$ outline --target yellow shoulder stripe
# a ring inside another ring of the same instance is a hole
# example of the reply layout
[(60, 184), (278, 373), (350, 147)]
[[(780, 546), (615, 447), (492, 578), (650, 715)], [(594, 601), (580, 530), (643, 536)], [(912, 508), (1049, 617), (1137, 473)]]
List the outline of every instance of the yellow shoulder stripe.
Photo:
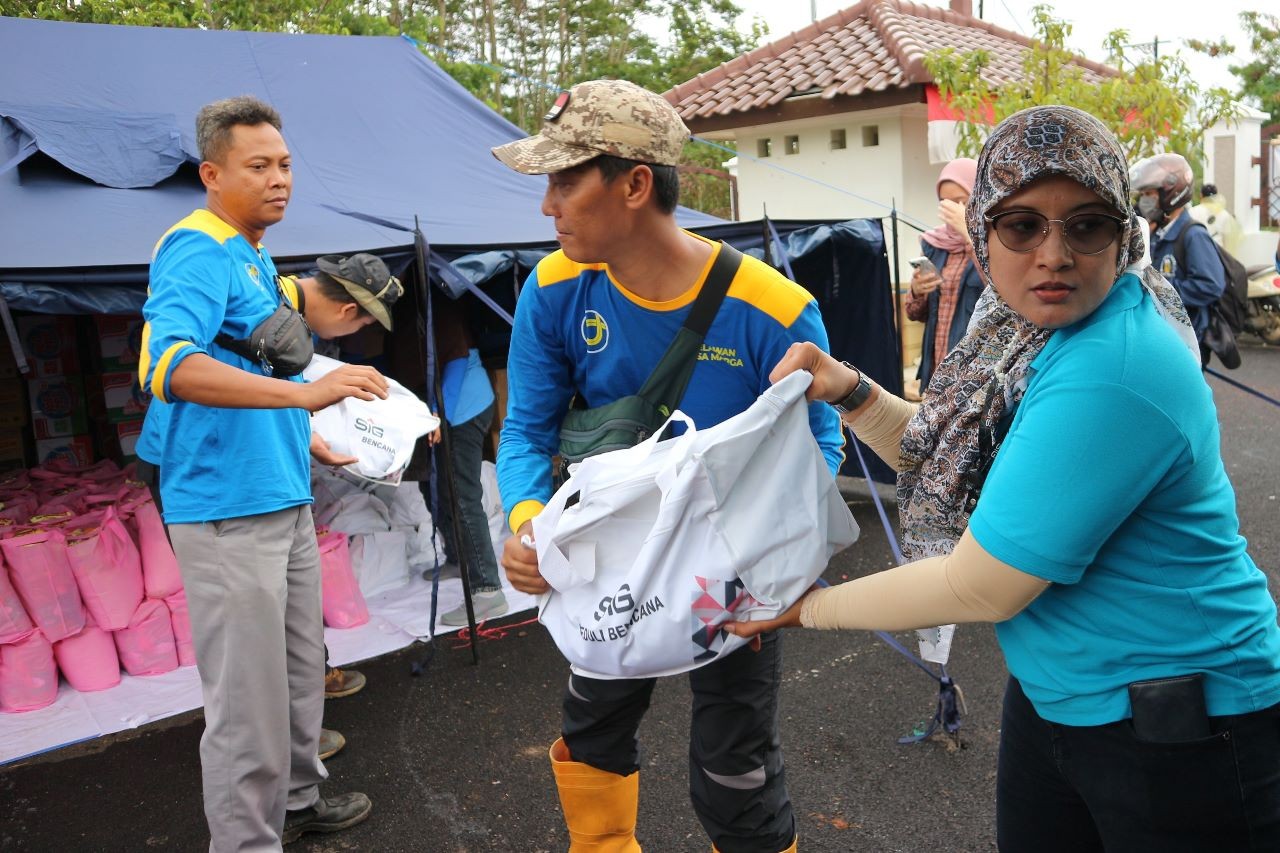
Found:
[(285, 296), (289, 301), (294, 310), (298, 310), (299, 300), (298, 296), (299, 292), (298, 278), (294, 275), (284, 275), (279, 277), (280, 283)]
[(237, 236), (239, 232), (233, 227), (208, 210), (204, 209), (198, 209), (177, 223), (165, 232), (155, 245), (153, 253), (158, 250), (160, 246), (169, 235), (179, 230), (193, 230), (207, 234), (221, 244)]
[(768, 315), (785, 327), (790, 327), (809, 304), (815, 301), (814, 297), (806, 290), (753, 257), (745, 256), (739, 269), (727, 293), (727, 297), (743, 301)]
[(604, 268), (604, 264), (580, 264), (569, 259), (562, 250), (558, 250), (543, 258), (536, 266), (539, 287), (543, 287), (577, 277), (585, 270), (599, 270)]

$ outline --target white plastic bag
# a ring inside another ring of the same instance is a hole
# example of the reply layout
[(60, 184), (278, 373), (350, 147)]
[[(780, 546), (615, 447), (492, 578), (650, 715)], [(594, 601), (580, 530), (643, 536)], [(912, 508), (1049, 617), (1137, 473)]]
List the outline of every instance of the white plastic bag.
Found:
[(576, 673), (595, 678), (636, 678), (675, 674), (702, 666), (748, 642), (722, 630), (727, 621), (777, 617), (809, 588), (834, 554), (857, 539), (858, 529), (810, 431), (804, 393), (812, 377), (801, 371), (772, 386), (748, 410), (702, 432), (680, 411), (671, 416), (689, 427), (684, 435), (658, 443), (656, 436), (635, 447), (590, 457), (581, 463), (532, 523), (541, 573), (553, 589), (541, 598), (539, 617)]
[[(357, 457), (358, 462), (345, 467), (348, 471), (371, 480), (392, 480), (396, 483), (409, 462), (417, 439), (436, 429), (440, 422), (422, 401), (394, 380), (388, 379), (389, 398), (369, 401), (349, 397), (314, 414), (311, 428), (324, 439), (335, 453)], [(315, 381), (344, 364), (340, 361), (316, 354), (302, 374), (307, 381)]]

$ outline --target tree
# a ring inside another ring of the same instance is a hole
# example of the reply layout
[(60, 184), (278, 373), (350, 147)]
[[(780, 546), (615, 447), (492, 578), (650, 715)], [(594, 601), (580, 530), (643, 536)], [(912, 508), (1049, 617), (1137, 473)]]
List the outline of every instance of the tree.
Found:
[(982, 75), (990, 59), (983, 50), (961, 55), (949, 48), (931, 52), (924, 61), (944, 97), (961, 116), (959, 153), (976, 156), (989, 126), (1022, 109), (1043, 104), (1067, 104), (1093, 114), (1115, 133), (1130, 161), (1164, 151), (1176, 151), (1198, 164), (1203, 129), (1238, 112), (1234, 99), (1224, 88), (1201, 89), (1177, 53), (1135, 59), (1126, 49), (1129, 33), (1116, 29), (1107, 37), (1108, 63), (1120, 72), (1098, 83), (1085, 78), (1083, 67), (1074, 63), (1076, 56), (1064, 47), (1072, 25), (1053, 16), (1051, 7), (1040, 4), (1032, 11), (1037, 36), (1022, 58), (1023, 79), (994, 86)]
[[(1243, 28), (1248, 37), (1252, 60), (1244, 64), (1227, 66), (1238, 79), (1240, 84), (1240, 95), (1257, 100), (1261, 109), (1269, 113), (1271, 123), (1280, 122), (1280, 36), (1280, 16), (1253, 11), (1244, 11), (1239, 16)], [(1211, 55), (1234, 53), (1234, 48), (1224, 43), (1213, 43), (1191, 42), (1193, 47)]]

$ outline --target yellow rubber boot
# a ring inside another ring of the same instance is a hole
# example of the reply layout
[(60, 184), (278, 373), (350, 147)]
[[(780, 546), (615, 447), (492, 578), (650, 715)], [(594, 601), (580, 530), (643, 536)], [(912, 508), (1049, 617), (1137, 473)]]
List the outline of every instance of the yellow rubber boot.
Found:
[[(797, 853), (798, 849), (798, 836), (794, 839), (792, 844), (784, 850), (778, 852), (780, 853)], [(713, 844), (712, 853), (721, 853)]]
[(570, 853), (640, 853), (641, 848), (635, 838), (638, 804), (639, 772), (624, 776), (594, 768), (584, 763), (571, 761), (569, 751), (561, 738), (550, 747), (549, 754), (570, 839)]

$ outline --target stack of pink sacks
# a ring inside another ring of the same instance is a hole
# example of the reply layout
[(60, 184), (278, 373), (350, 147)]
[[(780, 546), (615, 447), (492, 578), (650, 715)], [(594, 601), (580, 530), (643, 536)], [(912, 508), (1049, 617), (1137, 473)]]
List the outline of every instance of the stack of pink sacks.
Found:
[(0, 671), (0, 712), (19, 712), (44, 707), (56, 699), (60, 672), (71, 686), (82, 691), (104, 690), (119, 683), (121, 665), (131, 676), (153, 675), (196, 663), (180, 573), (159, 514), (146, 487), (132, 479), (132, 471), (104, 461), (82, 469), (51, 462), (44, 467), (0, 474)]

